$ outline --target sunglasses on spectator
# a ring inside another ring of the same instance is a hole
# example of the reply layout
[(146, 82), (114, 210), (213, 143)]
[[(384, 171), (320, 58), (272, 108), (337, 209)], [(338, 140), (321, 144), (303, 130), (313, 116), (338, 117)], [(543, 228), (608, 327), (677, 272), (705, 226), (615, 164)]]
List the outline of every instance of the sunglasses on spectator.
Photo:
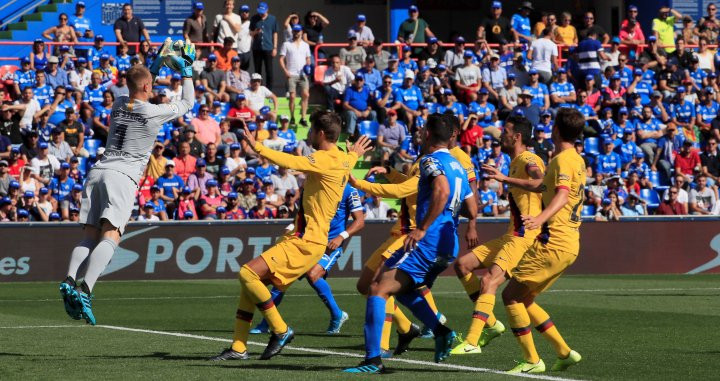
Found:
[(670, 191), (670, 194), (678, 194), (678, 191)]
[(206, 113), (210, 111), (207, 109), (200, 109), (199, 112), (202, 113)]

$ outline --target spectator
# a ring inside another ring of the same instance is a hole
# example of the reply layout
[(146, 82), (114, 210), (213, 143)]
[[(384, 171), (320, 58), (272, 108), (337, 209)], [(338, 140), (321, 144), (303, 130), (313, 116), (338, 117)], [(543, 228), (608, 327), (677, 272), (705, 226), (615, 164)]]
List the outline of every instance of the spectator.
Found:
[(530, 14), (534, 9), (530, 1), (524, 1), (518, 9), (518, 13), (512, 15), (511, 20), (511, 25), (514, 31), (515, 31), (520, 43), (530, 43), (534, 38), (532, 34), (530, 19)]
[(169, 160), (162, 155), (164, 147), (160, 142), (156, 142), (151, 153), (146, 171), (146, 175), (153, 179), (157, 180), (160, 177), (166, 172), (166, 166)]
[(277, 174), (271, 175), (275, 190), (275, 193), (284, 197), (290, 190), (295, 194), (299, 194), (299, 189), (298, 185), (297, 180), (286, 168), (280, 167)]
[(682, 20), (683, 27), (680, 33), (681, 38), (678, 38), (678, 40), (681, 39), (687, 44), (692, 45), (696, 45), (698, 41), (698, 36), (695, 32), (695, 27), (694, 22), (691, 16), (685, 15)]
[[(423, 19), (419, 17), (419, 11), (417, 6), (411, 5), (408, 10), (409, 18), (402, 22), (398, 30), (397, 37), (398, 41), (407, 45), (414, 44), (421, 44), (425, 43), (427, 38), (435, 37), (434, 33), (430, 29), (428, 23)], [(422, 48), (414, 48), (414, 54), (418, 54), (421, 52)]]
[(43, 184), (48, 185), (56, 172), (58, 172), (60, 168), (60, 163), (56, 157), (49, 153), (49, 145), (45, 142), (38, 143), (38, 154), (31, 161), (32, 168), (37, 180)]
[(643, 109), (642, 117), (636, 124), (638, 143), (641, 149), (650, 162), (654, 162), (655, 156), (655, 150), (658, 146), (658, 139), (662, 137), (663, 133), (660, 121), (654, 117), (652, 108), (648, 106), (644, 106)]
[(539, 82), (539, 72), (534, 69), (530, 69), (529, 73), (530, 75), (530, 81), (528, 85), (523, 87), (523, 91), (528, 91), (533, 95), (532, 103), (538, 105), (541, 110), (548, 110), (550, 106), (550, 102), (549, 91), (546, 85)]
[(195, 137), (201, 144), (206, 145), (210, 143), (218, 144), (222, 143), (220, 137), (221, 133), (219, 125), (214, 119), (209, 116), (209, 108), (206, 104), (199, 107), (198, 116), (190, 122), (196, 133)]
[(225, 160), (225, 165), (230, 171), (230, 175), (233, 177), (237, 175), (238, 173), (243, 172), (247, 169), (247, 163), (244, 157), (241, 156), (241, 147), (239, 143), (234, 143), (230, 145), (230, 152), (228, 156)]
[(492, 1), (491, 8), (490, 17), (486, 17), (478, 28), (477, 33), (477, 38), (484, 39), (491, 44), (499, 44), (503, 45), (517, 41), (517, 31), (514, 30), (509, 20), (502, 15), (502, 3), (499, 1)]
[(79, 57), (76, 62), (75, 69), (69, 73), (69, 80), (70, 84), (77, 92), (84, 93), (85, 88), (91, 84), (92, 76), (92, 71), (87, 68), (88, 64), (86, 59), (83, 57)]
[(581, 40), (586, 38), (591, 32), (595, 32), (596, 35), (599, 41), (600, 40), (602, 44), (607, 44), (610, 40), (609, 36), (601, 26), (595, 24), (595, 15), (590, 10), (584, 14), (583, 24), (583, 28), (579, 31), (579, 35)]
[(278, 136), (278, 128), (277, 123), (273, 122), (267, 122), (267, 128), (269, 133), (269, 137), (263, 140), (262, 143), (265, 146), (271, 149), (278, 151), (282, 151), (287, 143), (286, 140)]
[(537, 155), (542, 159), (545, 164), (549, 163), (549, 162), (553, 155), (553, 151), (554, 147), (550, 141), (546, 139), (546, 133), (544, 128), (540, 127), (536, 127), (534, 133), (532, 141), (531, 146), (536, 155)]
[(376, 67), (378, 71), (383, 72), (388, 68), (389, 64), (392, 54), (386, 50), (384, 50), (382, 44), (382, 40), (376, 39), (373, 43), (372, 50), (368, 57), (370, 57), (375, 61)]
[(701, 155), (702, 173), (706, 176), (709, 186), (716, 186), (720, 185), (720, 157), (718, 154), (718, 138), (712, 137), (707, 140), (704, 151)]
[(36, 71), (40, 71), (44, 70), (47, 64), (47, 55), (45, 52), (45, 44), (43, 40), (39, 38), (35, 39), (33, 44), (32, 49), (29, 55), (30, 61), (30, 69)]
[(70, 159), (74, 156), (74, 152), (68, 143), (64, 140), (64, 130), (58, 127), (52, 128), (52, 140), (49, 144), (49, 153), (54, 156), (59, 160), (69, 163)]
[(366, 56), (363, 67), (357, 71), (356, 75), (359, 74), (364, 78), (365, 86), (367, 86), (371, 93), (371, 94), (378, 88), (382, 86), (382, 75), (379, 70), (375, 69), (375, 59), (371, 56)]
[[(631, 17), (626, 20), (620, 30), (619, 35), (620, 42), (625, 46), (620, 47), (621, 52), (627, 55), (629, 54), (634, 55), (640, 45), (645, 44), (645, 36), (642, 30), (640, 23), (633, 17), (631, 13)], [(631, 6), (629, 12), (634, 12), (632, 11), (634, 6)], [(637, 9), (635, 6), (634, 13), (636, 15), (637, 13)]]
[[(119, 71), (117, 74), (117, 80), (115, 83), (108, 87), (108, 90), (112, 92), (115, 99), (124, 96), (129, 96), (129, 89), (127, 85), (126, 72), (124, 71)], [(179, 84), (180, 80), (176, 80), (177, 86), (176, 91), (180, 90), (181, 86)], [(175, 101), (175, 99), (171, 98), (170, 101)], [(175, 79), (175, 75), (173, 75), (173, 79)]]
[(210, 54), (207, 59), (206, 68), (201, 73), (199, 78), (207, 93), (206, 94), (210, 103), (216, 99), (222, 102), (228, 102), (230, 98), (228, 94), (225, 91), (226, 84), (225, 79), (226, 73), (217, 67), (217, 56), (214, 54)]
[(344, 111), (343, 115), (347, 128), (348, 135), (354, 135), (357, 122), (367, 120), (375, 121), (377, 117), (376, 112), (372, 110), (371, 103), (372, 98), (370, 89), (364, 83), (364, 78), (361, 73), (356, 74), (352, 85), (347, 88), (344, 95), (343, 106)]
[[(85, 16), (86, 5), (82, 0), (76, 3), (74, 15), (70, 17), (68, 24), (73, 27), (76, 39), (79, 42), (90, 42), (94, 36), (94, 34), (91, 20)], [(74, 47), (74, 52), (76, 56), (86, 58), (87, 56), (88, 46), (78, 45)]]
[(325, 72), (323, 82), (327, 99), (327, 108), (331, 110), (335, 109), (336, 102), (340, 102), (341, 97), (343, 96), (347, 87), (355, 77), (351, 70), (346, 66), (343, 65), (340, 57), (336, 55), (332, 55), (329, 59), (331, 64)]
[[(196, 171), (196, 157), (191, 154), (191, 145), (187, 140), (179, 144), (178, 155), (173, 160), (174, 164), (174, 168), (178, 176), (186, 183), (190, 174)], [(191, 131), (194, 135), (195, 129), (191, 126), (185, 128), (186, 134)]]
[[(204, 13), (204, 2), (196, 2), (193, 6), (193, 13), (187, 18), (185, 20), (183, 24), (183, 37), (186, 41), (190, 41), (194, 43), (200, 43), (209, 42), (210, 40), (206, 30), (207, 19)], [(199, 49), (198, 52), (202, 50)]]
[(576, 29), (572, 24), (572, 15), (568, 12), (563, 12), (561, 15), (561, 23), (555, 30), (554, 38), (556, 43), (568, 46), (574, 46), (578, 44), (578, 37)]
[(422, 93), (418, 87), (414, 85), (415, 77), (414, 73), (410, 70), (406, 70), (402, 86), (395, 89), (394, 97), (396, 102), (394, 107), (398, 113), (398, 116), (401, 116), (408, 126), (414, 126), (416, 118), (420, 115), (419, 107), (423, 100)]
[[(127, 3), (123, 5), (122, 12), (122, 16), (115, 21), (114, 30), (117, 42), (121, 43), (125, 42), (130, 43), (138, 43), (142, 34), (145, 41), (150, 41), (150, 36), (141, 19), (133, 16), (133, 9), (131, 4)], [(129, 55), (136, 55), (136, 48), (134, 44), (130, 46), (129, 43)]]
[(275, 219), (275, 211), (267, 205), (266, 200), (266, 194), (263, 192), (258, 192), (256, 196), (257, 205), (251, 208), (249, 212), (249, 217), (252, 219)]
[(262, 85), (263, 77), (259, 74), (254, 72), (251, 76), (250, 86), (244, 93), (248, 102), (248, 107), (252, 110), (253, 114), (257, 115), (261, 114), (261, 109), (264, 107), (266, 99), (271, 99), (273, 106), (273, 111), (269, 113), (270, 117), (274, 120), (277, 112), (278, 100), (274, 93), (266, 87)]
[(298, 89), (300, 90), (301, 102), (301, 125), (306, 126), (306, 118), (309, 96), (310, 77), (302, 70), (311, 63), (311, 55), (309, 46), (306, 42), (302, 40), (302, 27), (299, 23), (292, 26), (292, 40), (284, 42), (280, 50), (279, 64), (285, 73), (288, 82), (289, 102), (289, 107), (291, 119), (291, 123), (295, 125), (295, 105), (296, 93)]
[[(323, 36), (322, 32), (324, 28), (330, 24), (330, 21), (320, 13), (316, 11), (308, 11), (305, 16), (305, 21), (303, 38), (310, 47), (313, 52), (315, 52), (315, 46), (319, 43), (323, 43)], [(326, 56), (325, 52), (320, 48), (317, 52), (319, 58), (325, 58)], [(316, 63), (313, 55), (313, 64), (317, 64)]]
[[(446, 51), (442, 61), (448, 69), (448, 74), (454, 75), (456, 69), (460, 67), (464, 64), (465, 45), (465, 39), (461, 36), (457, 36), (454, 41), (454, 45), (453, 48)], [(474, 58), (472, 51), (468, 51), (470, 58)]]
[(143, 222), (147, 222), (160, 221), (160, 218), (155, 214), (155, 210), (154, 206), (150, 203), (148, 202), (143, 206), (142, 210), (142, 214), (138, 216), (137, 220)]
[(497, 193), (493, 190), (489, 188), (490, 181), (487, 177), (483, 176), (480, 182), (480, 186), (478, 191), (479, 203), (478, 207), (480, 211), (484, 217), (494, 217), (498, 215), (498, 210), (497, 205), (498, 201), (498, 197)]
[[(486, 88), (483, 88), (478, 91), (479, 97), (478, 102), (474, 102), (470, 104), (469, 109), (470, 113), (476, 114), (477, 118), (477, 124), (481, 127), (484, 132), (491, 134), (494, 138), (499, 139), (501, 131), (495, 125), (498, 118), (495, 106), (488, 101), (489, 93)], [(479, 136), (480, 139), (483, 136)]]
[(27, 165), (23, 167), (21, 175), (19, 179), (20, 191), (25, 192), (29, 191), (36, 192), (42, 187), (42, 183), (38, 180), (42, 178), (40, 178), (31, 165)]
[(266, 82), (269, 88), (273, 88), (273, 77), (272, 60), (277, 55), (278, 37), (278, 28), (276, 18), (268, 13), (268, 5), (264, 2), (260, 2), (257, 9), (257, 14), (250, 19), (250, 35), (253, 39), (252, 47), (252, 51), (255, 73), (261, 74), (261, 69), (264, 64)]
[(720, 35), (720, 21), (717, 17), (717, 6), (713, 3), (709, 3), (706, 8), (707, 12), (707, 15), (701, 18), (697, 24), (694, 31), (696, 35), (704, 37), (709, 41), (716, 41)]
[(518, 105), (513, 108), (513, 113), (517, 115), (521, 115), (527, 118), (533, 125), (537, 125), (540, 121), (540, 116), (541, 110), (539, 106), (533, 102), (533, 95), (531, 91), (526, 89), (522, 91), (519, 95), (519, 101)]
[(208, 194), (208, 182), (214, 179), (214, 177), (211, 173), (207, 172), (207, 165), (204, 159), (201, 158), (196, 160), (196, 171), (189, 175), (187, 182), (187, 186), (189, 186), (195, 199), (199, 199), (203, 195)]
[(669, 197), (661, 202), (658, 208), (655, 213), (657, 215), (684, 215), (688, 213), (684, 205), (678, 201), (679, 188), (675, 186), (671, 186), (668, 190)]
[(693, 144), (690, 140), (684, 140), (682, 147), (675, 157), (675, 173), (685, 175), (688, 179), (692, 181), (694, 174), (701, 172), (701, 161), (697, 151), (692, 148)]
[(350, 31), (355, 33), (357, 37), (358, 43), (361, 47), (367, 48), (371, 47), (375, 39), (374, 35), (371, 28), (366, 25), (366, 16), (363, 14), (358, 14), (356, 17), (356, 25), (350, 28)]
[(543, 30), (541, 38), (533, 41), (528, 53), (528, 59), (532, 61), (531, 67), (539, 73), (542, 83), (547, 84), (551, 81), (553, 69), (558, 67), (557, 57), (558, 55), (558, 46), (552, 41), (551, 30), (549, 29)]
[(21, 67), (12, 75), (13, 83), (15, 94), (21, 94), (26, 88), (35, 86), (36, 78), (36, 72), (31, 67), (31, 61), (28, 56), (21, 58)]
[(347, 36), (348, 42), (348, 46), (341, 48), (339, 52), (339, 56), (342, 62), (353, 72), (355, 72), (361, 68), (366, 57), (366, 52), (363, 46), (358, 45), (357, 36), (354, 31), (350, 31)]
[(245, 178), (242, 183), (241, 188), (241, 194), (238, 195), (239, 206), (245, 210), (249, 211), (252, 208), (257, 204), (256, 196), (255, 191), (255, 181), (250, 178)]
[(48, 59), (48, 65), (45, 70), (45, 74), (47, 79), (47, 83), (51, 88), (56, 89), (60, 87), (66, 88), (65, 87), (69, 86), (68, 75), (66, 71), (59, 67), (59, 62), (58, 57), (54, 56), (50, 56)]
[(229, 121), (233, 129), (243, 128), (244, 123), (254, 120), (255, 114), (253, 110), (249, 108), (247, 104), (246, 97), (244, 93), (239, 93), (235, 98), (235, 103), (228, 111), (226, 120)]
[(380, 125), (378, 130), (377, 147), (383, 163), (389, 160), (390, 156), (394, 154), (399, 148), (402, 142), (405, 140), (406, 132), (405, 126), (398, 123), (397, 118), (397, 112), (392, 109), (387, 112), (387, 119), (384, 123)]
[(62, 219), (65, 220), (69, 220), (71, 211), (74, 209), (79, 211), (80, 207), (81, 207), (82, 193), (83, 188), (82, 184), (76, 183), (72, 187), (70, 193), (63, 198), (64, 199), (59, 200), (59, 207)]
[(518, 105), (519, 97), (522, 92), (522, 88), (515, 86), (516, 82), (516, 75), (513, 73), (509, 73), (507, 76), (507, 84), (500, 90), (499, 95), (500, 103), (502, 107), (501, 113), (499, 119), (504, 120), (504, 116), (508, 114), (510, 110), (514, 109)]
[(299, 16), (296, 12), (291, 12), (286, 18), (283, 24), (283, 42), (287, 41), (291, 41), (293, 38), (292, 33), (293, 35), (293, 27), (297, 25), (302, 31), (302, 26), (300, 23)]
[(646, 203), (638, 197), (638, 195), (634, 193), (629, 193), (628, 198), (625, 203), (621, 207), (621, 212), (623, 216), (631, 217), (642, 216), (647, 215)]
[(231, 100), (236, 100), (238, 95), (242, 94), (246, 88), (250, 87), (250, 76), (248, 72), (242, 69), (241, 60), (240, 56), (234, 56), (231, 60), (231, 69), (227, 71), (225, 79), (226, 85), (226, 91), (229, 95)]
[(195, 205), (191, 190), (188, 186), (182, 188), (179, 196), (176, 201), (177, 207), (175, 214), (175, 219), (180, 220), (197, 220), (198, 216)]
[(227, 196), (225, 200), (226, 206), (225, 219), (232, 220), (241, 220), (247, 218), (245, 213), (238, 203), (238, 194), (235, 192), (230, 192)]
[(366, 219), (386, 219), (388, 212), (390, 208), (388, 204), (383, 201), (381, 196), (374, 195), (369, 198), (369, 202), (366, 203), (365, 208)]
[(717, 201), (716, 192), (707, 186), (707, 178), (702, 174), (696, 178), (697, 187), (691, 190), (689, 198), (690, 210), (694, 215), (704, 215), (717, 214), (716, 205)]
[(70, 164), (66, 162), (62, 162), (60, 166), (59, 170), (56, 176), (52, 178), (48, 186), (53, 198), (58, 202), (62, 201), (68, 196), (69, 196), (76, 182), (69, 176)]
[(623, 214), (617, 209), (617, 202), (614, 200), (617, 200), (617, 195), (613, 193), (608, 197), (602, 199), (601, 206), (597, 210), (595, 217), (595, 221), (619, 221), (619, 217)]
[(166, 204), (174, 207), (174, 202), (178, 197), (182, 189), (185, 185), (185, 181), (175, 173), (175, 162), (172, 160), (167, 160), (165, 167), (165, 173), (157, 179), (156, 185), (162, 190), (161, 198)]
[(217, 57), (217, 69), (224, 71), (229, 71), (232, 67), (231, 68), (232, 59), (238, 56), (238, 52), (234, 49), (235, 41), (233, 37), (228, 36), (224, 38), (222, 47), (215, 50), (213, 54)]
[(37, 131), (32, 130), (26, 132), (23, 139), (23, 143), (20, 148), (20, 156), (25, 158), (28, 163), (35, 157), (38, 155), (39, 147), (39, 135)]
[(658, 13), (658, 17), (653, 20), (652, 31), (658, 42), (660, 47), (664, 49), (666, 53), (671, 53), (675, 51), (675, 39), (674, 26), (676, 18), (678, 19), (682, 19), (683, 15), (674, 9), (667, 6), (661, 6)]
[(601, 43), (597, 39), (597, 31), (593, 29), (588, 31), (588, 36), (579, 43), (576, 51), (579, 59), (579, 70), (581, 77), (592, 75), (597, 83), (600, 83), (600, 78), (601, 68), (600, 61), (603, 60), (607, 61), (609, 58), (605, 53)]
[(5, 197), (8, 195), (11, 181), (15, 181), (13, 176), (9, 174), (9, 169), (8, 171), (9, 164), (7, 160), (2, 159), (0, 162), (0, 196)]
[(460, 98), (466, 102), (464, 103), (470, 103), (477, 100), (477, 93), (480, 88), (482, 81), (482, 75), (479, 67), (473, 64), (474, 53), (468, 50), (463, 53), (463, 64), (455, 70), (455, 83), (457, 90), (460, 94)]

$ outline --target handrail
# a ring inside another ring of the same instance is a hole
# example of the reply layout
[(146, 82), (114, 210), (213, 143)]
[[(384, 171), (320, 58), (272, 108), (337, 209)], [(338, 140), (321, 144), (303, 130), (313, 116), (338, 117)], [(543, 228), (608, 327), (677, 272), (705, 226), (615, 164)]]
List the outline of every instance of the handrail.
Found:
[(46, 2), (48, 0), (39, 0), (34, 3), (30, 5), (21, 12), (20, 13), (13, 16), (12, 16), (0, 25), (0, 29), (4, 28), (4, 27), (13, 22), (19, 18), (27, 14), (32, 11), (39, 6)]
[(15, 3), (16, 2), (18, 1), (16, 0), (12, 0), (8, 2), (1, 6), (0, 7), (0, 11), (1, 11), (11, 5)]
[[(68, 46), (93, 46), (94, 42), (65, 42), (45, 41), (45, 46), (46, 44), (48, 54), (52, 54), (52, 48), (55, 46), (67, 45)], [(31, 46), (35, 43), (32, 41), (0, 41), (0, 47), (4, 45), (11, 46)], [(207, 47), (220, 48), (224, 45), (217, 43), (195, 43), (195, 46), (200, 48)], [(18, 60), (22, 57), (0, 57), (0, 61), (7, 61)], [(140, 42), (128, 42), (127, 45), (136, 48), (134, 49), (139, 49)], [(105, 42), (104, 46), (118, 46), (122, 44), (117, 42)], [(157, 47), (163, 44), (159, 42), (151, 42), (149, 45)]]

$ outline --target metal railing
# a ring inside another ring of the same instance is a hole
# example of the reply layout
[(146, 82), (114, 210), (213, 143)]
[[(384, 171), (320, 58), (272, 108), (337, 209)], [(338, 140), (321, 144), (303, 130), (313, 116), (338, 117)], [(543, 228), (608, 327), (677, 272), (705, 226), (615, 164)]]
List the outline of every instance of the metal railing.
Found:
[[(19, 11), (19, 13), (15, 14), (4, 20), (2, 24), (0, 24), (0, 29), (2, 29), (16, 20), (25, 15), (30, 13), (35, 10), (38, 6), (42, 5), (48, 1), (46, 0), (38, 0), (27, 7)], [(6, 6), (12, 5), (12, 2), (5, 5), (2, 9)]]
[[(76, 46), (93, 46), (94, 42), (66, 42), (44, 41), (47, 50), (47, 54), (52, 54), (52, 51), (55, 46), (60, 46), (65, 45), (73, 47)], [(32, 41), (0, 41), (0, 48), (3, 46), (31, 46), (35, 43)], [(224, 45), (217, 43), (194, 43), (197, 48), (213, 47), (211, 48), (220, 48)], [(18, 60), (22, 57), (8, 56), (0, 56), (0, 61), (7, 61)], [(140, 42), (127, 42), (128, 47), (134, 47), (137, 51), (139, 48)], [(114, 42), (105, 42), (103, 46), (118, 46), (122, 43)], [(150, 46), (157, 47), (163, 44), (160, 42), (151, 42)]]

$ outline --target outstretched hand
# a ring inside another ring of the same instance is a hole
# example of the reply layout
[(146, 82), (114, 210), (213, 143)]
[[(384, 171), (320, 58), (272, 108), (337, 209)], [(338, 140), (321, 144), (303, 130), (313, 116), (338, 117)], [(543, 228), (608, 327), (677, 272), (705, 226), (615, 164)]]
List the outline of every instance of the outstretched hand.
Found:
[(256, 140), (252, 133), (248, 128), (246, 124), (244, 127), (244, 132), (243, 137), (246, 141), (250, 149), (254, 150), (255, 144), (256, 144)]
[(196, 50), (194, 44), (189, 40), (183, 43), (180, 39), (179, 41), (174, 42), (172, 48), (176, 53), (168, 55), (167, 54), (168, 66), (175, 69), (180, 72), (181, 75), (186, 78), (191, 78), (193, 73), (192, 70), (192, 66), (196, 59)]
[(483, 174), (489, 178), (489, 179), (493, 179), (502, 183), (503, 182), (505, 181), (506, 177), (500, 170), (493, 166), (488, 165), (486, 164), (482, 164)]
[(349, 152), (355, 152), (358, 157), (362, 157), (365, 153), (369, 151), (371, 146), (372, 142), (369, 137), (365, 136), (366, 135), (361, 135), (357, 141), (353, 144), (346, 140), (346, 146)]

